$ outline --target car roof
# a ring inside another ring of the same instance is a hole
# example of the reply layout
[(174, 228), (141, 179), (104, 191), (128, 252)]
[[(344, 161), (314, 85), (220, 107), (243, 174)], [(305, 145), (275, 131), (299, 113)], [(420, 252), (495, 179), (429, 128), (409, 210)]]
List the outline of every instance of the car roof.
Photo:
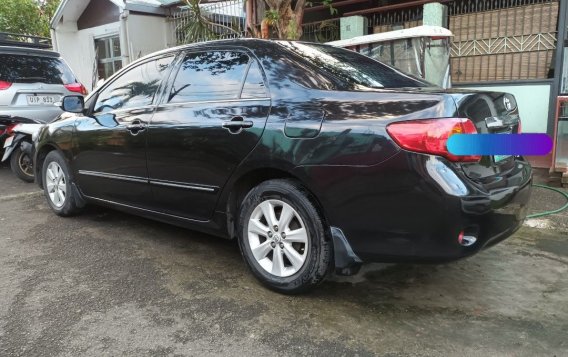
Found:
[(304, 41), (279, 40), (250, 38), (238, 38), (236, 39), (224, 39), (200, 42), (182, 45), (155, 52), (145, 56), (135, 61), (136, 62), (143, 61), (146, 59), (153, 57), (170, 53), (173, 53), (185, 50), (198, 49), (205, 49), (209, 47), (226, 46), (245, 47), (252, 50), (264, 48), (268, 46), (275, 46), (279, 43), (284, 42), (306, 42)]
[(0, 46), (0, 54), (32, 55), (37, 56), (50, 57), (59, 58), (60, 54), (58, 52), (40, 49), (36, 49), (24, 47), (10, 46)]

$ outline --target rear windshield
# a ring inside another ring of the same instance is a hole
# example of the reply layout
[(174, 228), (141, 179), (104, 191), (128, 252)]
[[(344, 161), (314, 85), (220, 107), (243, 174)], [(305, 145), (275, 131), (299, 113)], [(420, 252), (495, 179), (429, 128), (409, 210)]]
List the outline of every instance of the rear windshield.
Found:
[(39, 82), (49, 84), (68, 84), (77, 82), (73, 74), (66, 64), (61, 59), (57, 58), (35, 56), (6, 54), (0, 54), (0, 80), (15, 83), (32, 83)]
[(432, 87), (434, 85), (404, 73), (396, 69), (356, 52), (327, 45), (323, 45), (310, 43), (292, 42), (280, 42), (280, 44), (302, 57), (342, 82), (352, 87), (357, 85), (372, 88), (392, 88), (415, 87)]

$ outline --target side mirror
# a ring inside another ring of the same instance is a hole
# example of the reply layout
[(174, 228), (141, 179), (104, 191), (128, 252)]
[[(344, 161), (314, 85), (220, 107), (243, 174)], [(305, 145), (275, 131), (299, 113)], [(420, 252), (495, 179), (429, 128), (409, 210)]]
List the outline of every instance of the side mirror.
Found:
[(55, 104), (57, 105), (64, 111), (74, 113), (83, 113), (84, 109), (84, 100), (83, 96), (64, 96), (61, 101), (61, 102)]

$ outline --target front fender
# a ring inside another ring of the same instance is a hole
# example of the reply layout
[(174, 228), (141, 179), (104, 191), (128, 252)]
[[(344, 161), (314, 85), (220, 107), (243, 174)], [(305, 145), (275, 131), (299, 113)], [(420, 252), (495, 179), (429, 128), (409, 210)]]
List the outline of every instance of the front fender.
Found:
[(63, 156), (69, 165), (70, 173), (74, 172), (72, 163), (73, 151), (73, 137), (75, 121), (75, 118), (67, 118), (69, 119), (60, 120), (53, 122), (40, 128), (34, 141), (34, 168), (36, 177), (36, 181), (41, 188), (43, 184), (41, 174), (44, 160), (48, 152), (54, 150), (58, 150)]

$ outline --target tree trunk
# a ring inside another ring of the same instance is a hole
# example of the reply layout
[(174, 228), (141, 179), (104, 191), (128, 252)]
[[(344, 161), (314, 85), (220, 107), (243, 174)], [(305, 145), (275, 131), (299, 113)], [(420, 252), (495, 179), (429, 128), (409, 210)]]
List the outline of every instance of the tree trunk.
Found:
[(269, 22), (267, 19), (263, 19), (261, 23), (261, 38), (264, 39), (269, 39), (270, 37), (270, 27)]
[(298, 40), (302, 35), (302, 24), (306, 0), (297, 0), (293, 10), (292, 5), (292, 0), (266, 0), (266, 1), (272, 11), (277, 11), (278, 15), (278, 19), (276, 23), (276, 28), (280, 39)]

